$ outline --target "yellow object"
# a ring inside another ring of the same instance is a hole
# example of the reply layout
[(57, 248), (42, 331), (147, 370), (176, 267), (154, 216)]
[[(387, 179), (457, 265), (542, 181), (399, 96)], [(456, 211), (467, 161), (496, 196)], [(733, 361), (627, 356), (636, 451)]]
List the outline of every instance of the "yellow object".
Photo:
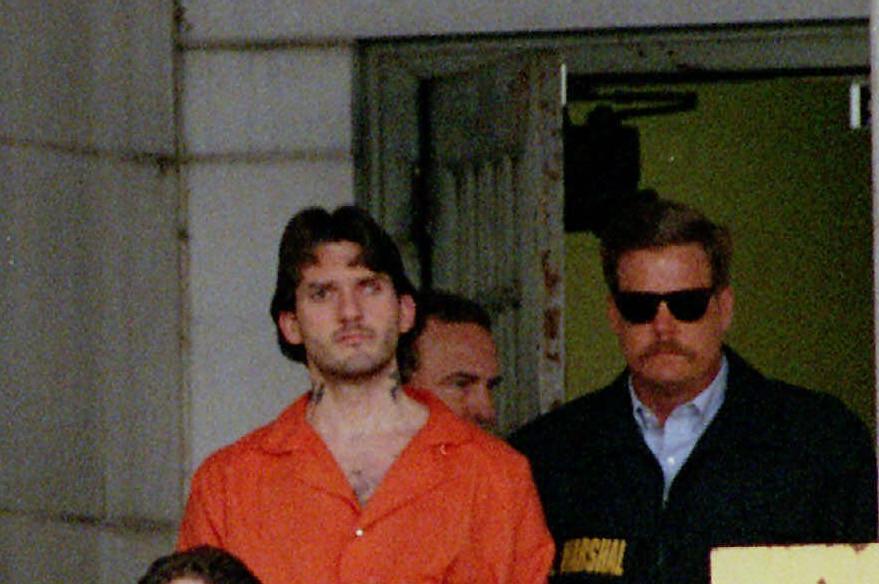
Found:
[(879, 543), (863, 544), (842, 544), (715, 548), (711, 553), (711, 584), (879, 584)]

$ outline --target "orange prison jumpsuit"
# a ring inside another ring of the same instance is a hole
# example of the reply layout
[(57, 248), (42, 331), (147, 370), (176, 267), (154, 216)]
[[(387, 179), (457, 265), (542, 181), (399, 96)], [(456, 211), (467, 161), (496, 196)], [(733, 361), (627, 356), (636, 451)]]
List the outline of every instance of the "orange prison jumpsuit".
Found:
[(365, 506), (361, 507), (348, 481), (320, 437), (304, 419), (308, 394), (296, 401), (274, 421), (210, 456), (195, 474), (179, 537), (179, 550), (205, 543), (225, 548), (243, 560), (265, 584), (323, 583), (545, 583), (555, 551), (526, 460), (502, 441), (455, 417), (447, 407), (427, 392), (408, 390), (410, 396), (430, 407), (430, 417), (396, 461)]

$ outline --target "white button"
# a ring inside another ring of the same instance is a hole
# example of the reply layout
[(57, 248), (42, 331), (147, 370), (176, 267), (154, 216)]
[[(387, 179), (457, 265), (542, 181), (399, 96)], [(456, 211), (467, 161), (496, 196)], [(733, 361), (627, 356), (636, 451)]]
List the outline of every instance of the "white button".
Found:
[(360, 528), (359, 528), (355, 530), (355, 536), (358, 537), (362, 537), (364, 534), (364, 530)]
[(675, 457), (671, 456), (673, 457), (668, 457), (667, 460), (668, 464), (673, 465), (677, 462), (676, 461)]

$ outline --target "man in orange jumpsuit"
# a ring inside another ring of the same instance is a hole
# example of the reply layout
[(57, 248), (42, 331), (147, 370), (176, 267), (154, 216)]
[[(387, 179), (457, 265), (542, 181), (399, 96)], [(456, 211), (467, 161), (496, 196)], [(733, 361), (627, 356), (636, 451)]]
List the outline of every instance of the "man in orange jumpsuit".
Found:
[(314, 208), (299, 212), (289, 223), (281, 240), (277, 285), (271, 308), (282, 353), (307, 366), (313, 387), (272, 422), (209, 457), (196, 473), (180, 533), (179, 549), (208, 544), (225, 548), (243, 560), (265, 584), (356, 582), (406, 583), (435, 582), (524, 583), (545, 582), (554, 551), (526, 460), (505, 444), (455, 416), (437, 397), (401, 387), (395, 353), (398, 336), (411, 328), (415, 314), (414, 300), (398, 251), (389, 236), (365, 213), (350, 206), (331, 212)]

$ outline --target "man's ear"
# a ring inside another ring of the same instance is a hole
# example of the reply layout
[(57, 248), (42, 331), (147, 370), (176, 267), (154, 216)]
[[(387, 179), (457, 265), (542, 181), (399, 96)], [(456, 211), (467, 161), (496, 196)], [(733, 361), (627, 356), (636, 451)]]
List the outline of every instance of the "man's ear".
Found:
[(624, 321), (616, 305), (612, 294), (607, 294), (606, 309), (608, 318), (611, 328), (616, 334), (620, 334), (624, 326)]
[(296, 317), (294, 312), (284, 311), (279, 314), (278, 319), (278, 327), (287, 342), (293, 345), (297, 345), (303, 342), (298, 320)]
[(721, 312), (721, 320), (724, 333), (731, 327), (734, 310), (734, 304), (735, 296), (731, 285), (729, 285), (718, 292), (718, 300)]
[(410, 294), (405, 294), (399, 297), (399, 333), (402, 334), (411, 330), (414, 325), (416, 310), (414, 298)]

